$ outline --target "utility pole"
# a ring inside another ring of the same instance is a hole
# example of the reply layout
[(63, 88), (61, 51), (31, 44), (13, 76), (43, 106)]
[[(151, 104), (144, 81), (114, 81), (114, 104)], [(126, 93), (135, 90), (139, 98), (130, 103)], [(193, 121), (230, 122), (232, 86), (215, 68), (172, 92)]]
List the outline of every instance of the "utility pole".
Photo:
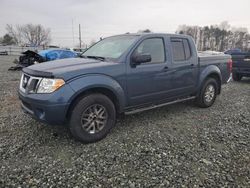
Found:
[(72, 46), (73, 48), (75, 44), (74, 33), (74, 27), (73, 18), (72, 21), (72, 36), (73, 42), (72, 40), (73, 44)]
[(79, 39), (80, 45), (79, 45), (81, 49), (81, 25), (79, 23)]

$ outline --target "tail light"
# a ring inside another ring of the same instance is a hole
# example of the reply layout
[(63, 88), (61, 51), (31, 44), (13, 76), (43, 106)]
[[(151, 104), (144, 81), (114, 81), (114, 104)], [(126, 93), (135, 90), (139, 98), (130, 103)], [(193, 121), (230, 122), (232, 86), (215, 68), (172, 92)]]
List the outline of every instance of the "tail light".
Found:
[(232, 66), (233, 62), (232, 59), (230, 59), (227, 64), (227, 67), (230, 72), (231, 74), (232, 72)]

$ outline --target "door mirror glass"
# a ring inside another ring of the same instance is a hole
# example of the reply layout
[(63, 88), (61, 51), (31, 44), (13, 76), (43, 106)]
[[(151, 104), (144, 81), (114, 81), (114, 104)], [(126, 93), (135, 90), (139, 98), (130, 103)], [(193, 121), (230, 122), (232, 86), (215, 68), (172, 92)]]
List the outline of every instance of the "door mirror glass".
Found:
[(140, 64), (150, 62), (151, 60), (151, 55), (149, 54), (135, 54), (132, 58), (132, 62), (134, 66), (135, 64), (135, 66)]

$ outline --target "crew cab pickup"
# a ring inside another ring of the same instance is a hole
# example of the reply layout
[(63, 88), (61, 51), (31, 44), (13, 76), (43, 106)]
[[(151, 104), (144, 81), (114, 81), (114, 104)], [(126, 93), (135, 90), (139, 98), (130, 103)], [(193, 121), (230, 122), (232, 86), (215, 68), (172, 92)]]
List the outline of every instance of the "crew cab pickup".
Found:
[(232, 56), (233, 65), (232, 73), (233, 71), (233, 80), (238, 81), (239, 81), (244, 77), (250, 77), (250, 52), (243, 52), (240, 50), (230, 50), (224, 53), (229, 54)]
[(161, 34), (149, 33), (147, 34), (128, 34), (109, 37), (102, 40), (91, 47), (81, 55), (81, 58), (72, 58), (43, 63), (24, 68), (20, 84), (19, 93), (19, 97), (22, 103), (22, 109), (36, 119), (49, 124), (63, 124), (68, 125), (73, 136), (84, 143), (94, 142), (104, 138), (115, 124), (116, 118), (119, 114), (130, 114), (166, 105), (188, 100), (194, 100), (199, 106), (204, 108), (209, 107), (214, 103), (217, 95), (221, 93), (221, 85), (227, 83), (230, 77), (232, 65), (231, 56), (223, 54), (211, 54), (203, 52), (198, 54), (193, 40), (190, 36), (170, 34)]

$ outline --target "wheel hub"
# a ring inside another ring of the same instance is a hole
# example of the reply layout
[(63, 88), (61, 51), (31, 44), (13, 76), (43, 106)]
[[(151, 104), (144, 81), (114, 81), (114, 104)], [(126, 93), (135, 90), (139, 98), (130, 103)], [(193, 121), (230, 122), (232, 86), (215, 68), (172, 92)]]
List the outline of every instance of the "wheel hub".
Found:
[(94, 134), (100, 132), (105, 126), (107, 122), (108, 116), (108, 114), (106, 109), (104, 106), (97, 104), (96, 104), (89, 107), (83, 112), (81, 120), (82, 128), (87, 132), (91, 134)]
[(204, 94), (205, 100), (206, 102), (210, 103), (214, 98), (215, 94), (215, 90), (214, 86), (210, 84), (211, 85), (208, 85), (205, 91), (205, 96)]

